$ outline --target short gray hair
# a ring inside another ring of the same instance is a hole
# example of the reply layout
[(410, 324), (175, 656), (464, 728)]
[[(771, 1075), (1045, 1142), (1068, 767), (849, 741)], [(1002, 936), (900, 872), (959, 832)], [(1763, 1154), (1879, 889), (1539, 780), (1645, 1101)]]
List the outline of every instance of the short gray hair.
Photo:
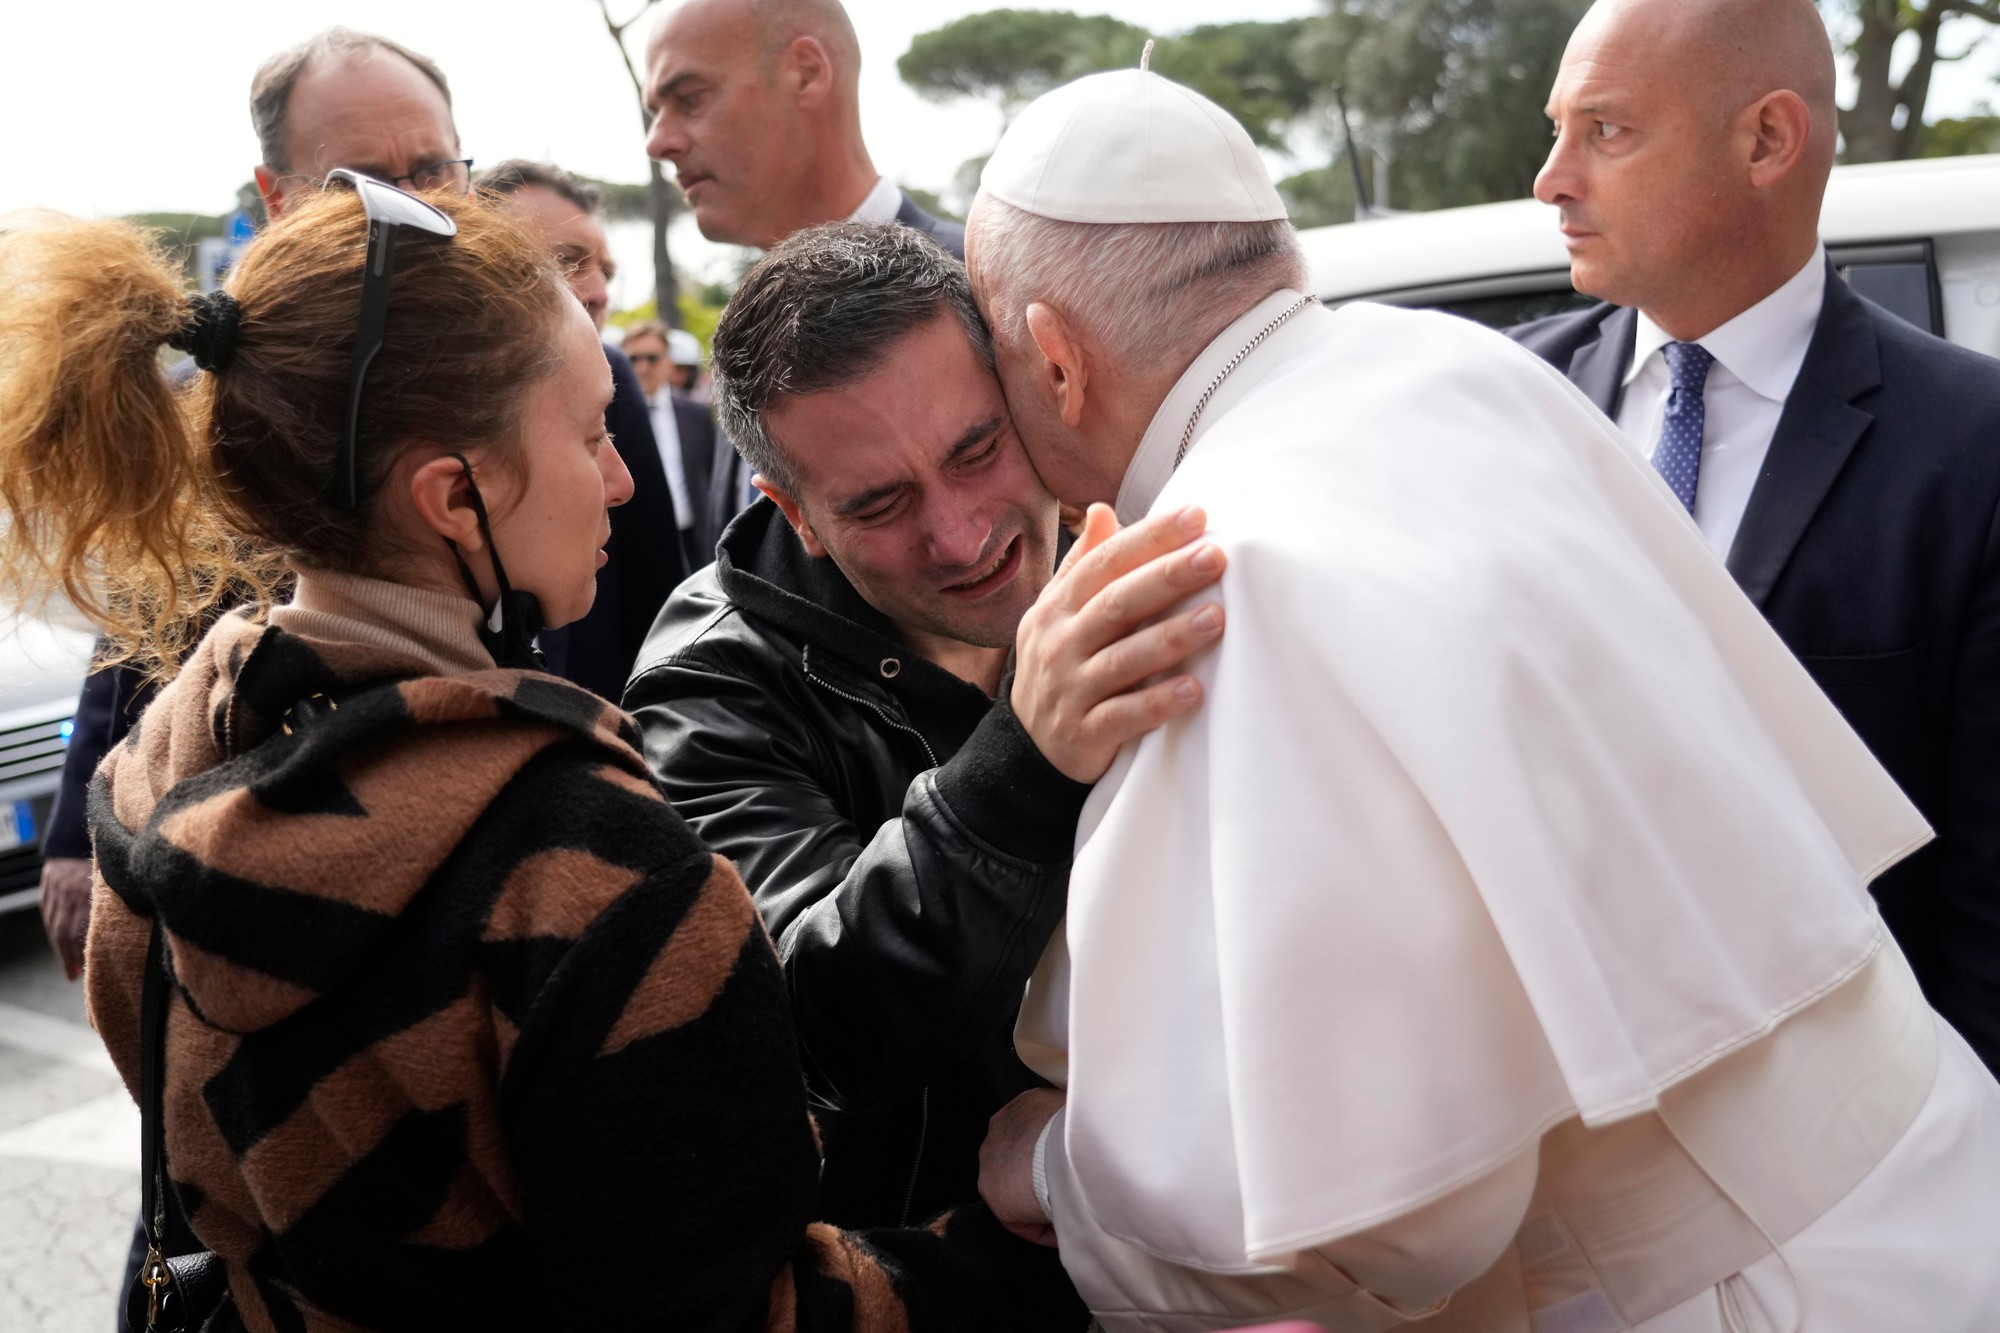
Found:
[(1152, 370), (1214, 337), (1218, 312), (1236, 311), (1282, 287), (1306, 287), (1305, 262), (1292, 224), (1286, 219), (1258, 222), (1091, 224), (1043, 219), (981, 192), (968, 225), (975, 231), (987, 312), (996, 331), (1011, 343), (1024, 336), (1027, 305), (1039, 301), (1053, 305), (1129, 369)]
[(714, 398), (720, 426), (750, 467), (787, 493), (798, 495), (798, 472), (766, 427), (766, 415), (782, 399), (831, 391), (865, 377), (880, 365), (891, 345), (944, 312), (956, 317), (983, 366), (995, 366), (992, 339), (975, 303), (963, 266), (924, 235), (900, 224), (832, 223), (805, 229), (780, 242), (745, 277), (723, 312), (712, 342)]
[(597, 184), (583, 179), (553, 164), (522, 159), (508, 159), (479, 173), (475, 183), (477, 189), (501, 196), (510, 196), (526, 188), (540, 188), (558, 196), (585, 214), (595, 216), (603, 204), (603, 190)]
[(449, 112), (452, 98), (446, 77), (434, 61), (390, 39), (335, 26), (267, 59), (254, 76), (251, 94), (251, 116), (264, 166), (282, 174), (291, 170), (286, 144), (289, 100), (297, 82), (313, 61), (380, 51), (404, 58), (439, 89)]

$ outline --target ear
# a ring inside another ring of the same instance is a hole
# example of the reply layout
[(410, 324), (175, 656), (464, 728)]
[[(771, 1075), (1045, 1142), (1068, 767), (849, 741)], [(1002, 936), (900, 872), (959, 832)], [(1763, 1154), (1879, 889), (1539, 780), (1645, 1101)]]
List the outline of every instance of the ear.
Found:
[(263, 201), (268, 217), (274, 220), (281, 216), (286, 203), (283, 180), (266, 165), (258, 164), (253, 173), (256, 186)]
[(457, 459), (447, 455), (439, 455), (422, 462), (409, 473), (407, 493), (421, 524), (439, 536), (457, 545), (462, 552), (482, 551), (484, 545), (465, 472)]
[(1812, 133), (1812, 114), (1800, 95), (1788, 90), (1779, 90), (1767, 95), (1745, 110), (1742, 123), (1750, 141), (1748, 168), (1751, 184), (1760, 190), (1775, 185), (1789, 175), (1804, 158)]
[(797, 535), (809, 556), (822, 559), (829, 553), (814, 533), (799, 504), (795, 499), (779, 489), (762, 474), (755, 474), (751, 480), (755, 488), (773, 500)]
[(1042, 362), (1038, 373), (1064, 424), (1074, 429), (1080, 423), (1086, 398), (1088, 374), (1087, 358), (1080, 342), (1057, 310), (1043, 303), (1032, 303), (1026, 309), (1026, 323), (1030, 336), (1040, 353)]
[(831, 95), (835, 81), (833, 62), (823, 45), (815, 37), (803, 36), (795, 39), (786, 50), (787, 73), (792, 83), (793, 94), (802, 107), (816, 107)]

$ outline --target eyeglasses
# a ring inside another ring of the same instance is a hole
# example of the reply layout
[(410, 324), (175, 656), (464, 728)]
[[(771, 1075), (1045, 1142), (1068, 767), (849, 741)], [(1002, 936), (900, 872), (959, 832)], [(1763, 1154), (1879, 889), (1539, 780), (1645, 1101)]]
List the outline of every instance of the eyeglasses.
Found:
[(370, 365), (384, 343), (389, 283), (398, 229), (404, 228), (448, 239), (456, 235), (456, 222), (435, 207), (393, 186), (350, 169), (340, 168), (329, 173), (326, 184), (353, 189), (360, 199), (368, 222), (367, 245), (355, 346), (340, 443), (331, 484), (334, 502), (344, 509), (354, 509), (359, 501), (357, 450), (362, 395)]
[(399, 176), (389, 176), (369, 173), (373, 178), (395, 187), (421, 192), (444, 189), (459, 193), (469, 192), (474, 159), (467, 158), (435, 162), (419, 166), (410, 173)]
[(659, 364), (664, 358), (662, 353), (639, 353), (637, 354), (628, 354), (628, 358), (635, 366)]

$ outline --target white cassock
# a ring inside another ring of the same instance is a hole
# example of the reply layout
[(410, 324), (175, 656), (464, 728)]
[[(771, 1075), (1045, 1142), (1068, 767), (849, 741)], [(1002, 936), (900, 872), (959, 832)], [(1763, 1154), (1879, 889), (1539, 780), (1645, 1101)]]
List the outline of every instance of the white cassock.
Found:
[(1197, 667), (1208, 694), (1200, 713), (1128, 747), (1089, 801), (1079, 834), (1067, 923), (1032, 982), (1016, 1035), (1024, 1059), (1069, 1090), (1045, 1144), (1044, 1179), (1066, 1266), (1107, 1330), (1193, 1330), (1304, 1316), (1340, 1333), (1403, 1326), (1496, 1333), (1989, 1333), (2000, 1328), (2000, 1087), (1924, 1003), (1865, 886), (1931, 833), (1726, 573), (1659, 478), (1571, 385), (1503, 337), (1442, 315), (1306, 303), (1222, 380), (1177, 471), (1174, 459), (1202, 391), (1298, 294), (1277, 293), (1217, 338), (1160, 407), (1119, 496), (1120, 518), (1198, 502), (1229, 557), (1222, 645)]

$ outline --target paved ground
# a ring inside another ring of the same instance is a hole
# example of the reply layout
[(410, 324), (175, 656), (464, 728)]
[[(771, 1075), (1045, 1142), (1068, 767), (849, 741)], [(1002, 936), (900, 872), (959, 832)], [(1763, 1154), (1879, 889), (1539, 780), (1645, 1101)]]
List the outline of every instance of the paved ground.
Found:
[(119, 1284), (138, 1206), (138, 1114), (87, 1022), (81, 988), (67, 983), (43, 939), (38, 914), (16, 912), (0, 918), (0, 1329), (10, 1333), (108, 1333), (115, 1328)]

